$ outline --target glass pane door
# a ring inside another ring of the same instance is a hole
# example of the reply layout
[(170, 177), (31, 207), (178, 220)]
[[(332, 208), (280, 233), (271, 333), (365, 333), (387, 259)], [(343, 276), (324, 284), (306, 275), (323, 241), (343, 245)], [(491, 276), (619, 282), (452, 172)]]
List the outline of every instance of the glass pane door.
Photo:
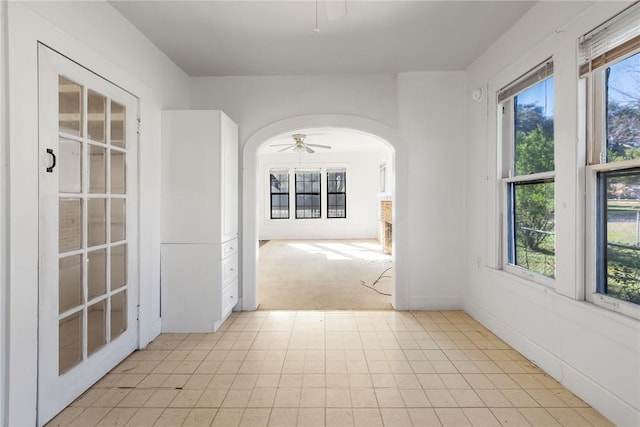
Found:
[(38, 423), (42, 424), (52, 417), (135, 349), (137, 342), (137, 331), (135, 326), (137, 291), (136, 226), (136, 159), (137, 135), (134, 124), (137, 120), (137, 99), (111, 83), (41, 45), (39, 52), (40, 63), (39, 88), (41, 150), (43, 157), (40, 174), (40, 310)]
[(64, 75), (58, 75), (58, 87), (59, 189), (59, 279), (58, 284), (59, 306), (58, 312), (59, 374), (65, 373), (117, 338), (128, 329), (127, 318), (124, 314), (129, 288), (127, 281), (126, 187), (127, 140), (125, 130), (126, 107), (98, 92), (87, 88)]

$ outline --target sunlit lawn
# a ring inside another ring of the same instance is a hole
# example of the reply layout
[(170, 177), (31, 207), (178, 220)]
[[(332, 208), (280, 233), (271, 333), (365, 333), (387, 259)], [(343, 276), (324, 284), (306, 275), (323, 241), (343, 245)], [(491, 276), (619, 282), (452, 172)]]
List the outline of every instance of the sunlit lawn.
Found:
[(535, 250), (531, 248), (527, 248), (522, 238), (518, 240), (516, 248), (516, 264), (522, 267), (548, 277), (555, 277), (555, 236), (548, 236), (542, 243), (539, 249)]
[(608, 265), (607, 284), (607, 294), (620, 299), (640, 304), (640, 250), (636, 248), (626, 248), (609, 245), (607, 256)]
[[(607, 239), (609, 243), (607, 251), (607, 294), (619, 299), (640, 304), (640, 224), (638, 220), (637, 213), (640, 208), (640, 203), (633, 201), (617, 201), (608, 203), (609, 215), (607, 227)], [(615, 220), (615, 211), (625, 213), (625, 219)]]

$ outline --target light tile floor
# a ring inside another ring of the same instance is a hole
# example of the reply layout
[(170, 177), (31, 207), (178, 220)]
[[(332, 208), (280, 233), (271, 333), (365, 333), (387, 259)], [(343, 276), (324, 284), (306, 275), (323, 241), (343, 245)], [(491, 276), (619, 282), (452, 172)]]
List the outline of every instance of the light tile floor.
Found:
[(49, 426), (349, 426), (504, 426), (521, 425), (544, 426), (611, 426), (610, 422), (462, 311), (395, 312), (390, 311), (256, 311), (234, 313), (218, 332), (210, 334), (163, 334), (142, 350), (134, 353), (50, 422)]

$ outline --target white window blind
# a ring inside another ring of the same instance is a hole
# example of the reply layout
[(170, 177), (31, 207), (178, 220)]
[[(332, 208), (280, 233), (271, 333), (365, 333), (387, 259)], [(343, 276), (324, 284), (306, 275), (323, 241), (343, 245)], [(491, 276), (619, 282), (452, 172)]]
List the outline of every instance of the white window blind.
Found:
[(498, 102), (501, 103), (519, 93), (543, 80), (544, 80), (553, 75), (553, 61), (549, 59), (526, 74), (520, 77), (513, 82), (498, 91)]
[(640, 2), (637, 2), (608, 21), (578, 39), (578, 56), (580, 77), (585, 77), (593, 71), (606, 66), (612, 62), (625, 57), (640, 48)]

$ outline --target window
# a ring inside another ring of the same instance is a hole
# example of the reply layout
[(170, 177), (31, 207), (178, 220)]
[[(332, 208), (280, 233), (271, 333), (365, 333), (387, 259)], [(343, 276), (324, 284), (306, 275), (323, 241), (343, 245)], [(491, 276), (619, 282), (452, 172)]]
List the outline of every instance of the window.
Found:
[(320, 176), (321, 174), (319, 170), (315, 171), (302, 171), (298, 170), (295, 172), (296, 206), (296, 219), (321, 218)]
[(505, 207), (507, 212), (504, 216), (505, 241), (504, 266), (506, 270), (524, 274), (544, 283), (555, 276), (555, 260), (554, 149), (554, 94), (553, 63), (550, 59), (497, 93), (501, 118), (501, 136), (503, 151), (502, 180), (504, 187)]
[(327, 218), (346, 218), (346, 170), (342, 169), (327, 169)]
[(636, 4), (581, 38), (579, 43), (580, 73), (587, 96), (587, 213), (587, 231), (588, 247), (596, 247), (587, 257), (587, 283), (586, 298), (595, 303), (635, 317), (640, 317), (640, 83), (640, 28), (637, 24), (640, 20), (640, 4)]
[(270, 195), (271, 219), (289, 219), (289, 175), (288, 170), (270, 170)]
[(382, 193), (386, 192), (386, 164), (382, 163), (379, 168), (380, 191), (380, 193)]

